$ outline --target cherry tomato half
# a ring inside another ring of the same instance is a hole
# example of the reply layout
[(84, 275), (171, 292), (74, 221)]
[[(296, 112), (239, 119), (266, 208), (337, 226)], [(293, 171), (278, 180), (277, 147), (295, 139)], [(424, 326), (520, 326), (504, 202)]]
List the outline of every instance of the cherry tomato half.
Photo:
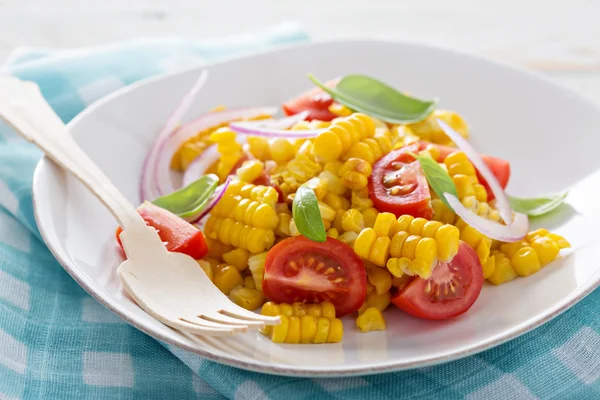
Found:
[(373, 165), (373, 171), (368, 181), (369, 196), (379, 212), (390, 212), (399, 217), (404, 214), (431, 219), (433, 212), (431, 206), (431, 197), (427, 180), (418, 161), (408, 154), (409, 152), (418, 153), (420, 144), (413, 144), (391, 152), (382, 158)]
[[(330, 121), (339, 116), (337, 116), (329, 111), (329, 106), (333, 104), (333, 100), (332, 97), (321, 89), (317, 87), (306, 92), (295, 98), (289, 100), (282, 105), (283, 110), (286, 115), (293, 115), (303, 111), (308, 111), (308, 115), (306, 119), (307, 121), (315, 120)], [(325, 83), (328, 87), (333, 87), (337, 84), (338, 80), (336, 79)]]
[(329, 300), (336, 308), (336, 316), (340, 317), (358, 310), (364, 302), (366, 297), (366, 274), (364, 264), (349, 246), (338, 240), (328, 237), (326, 242), (321, 243), (312, 241), (302, 236), (296, 236), (284, 240), (269, 250), (266, 258), (263, 282), (263, 293), (271, 300), (278, 303), (289, 303), (298, 302), (315, 303)]
[(484, 279), (481, 265), (478, 257), (474, 250), (465, 243), (460, 242), (458, 254), (448, 263), (438, 263), (429, 279), (416, 278), (407, 286), (392, 297), (391, 302), (405, 312), (419, 318), (434, 320), (448, 319), (459, 315), (467, 311), (477, 299), (481, 291)]
[[(154, 227), (158, 232), (168, 251), (186, 254), (195, 259), (199, 259), (206, 255), (208, 251), (207, 243), (202, 232), (186, 221), (168, 211), (149, 202), (144, 202), (137, 210), (148, 226)], [(122, 247), (122, 244), (119, 236), (123, 229), (119, 227), (116, 232), (117, 243)]]

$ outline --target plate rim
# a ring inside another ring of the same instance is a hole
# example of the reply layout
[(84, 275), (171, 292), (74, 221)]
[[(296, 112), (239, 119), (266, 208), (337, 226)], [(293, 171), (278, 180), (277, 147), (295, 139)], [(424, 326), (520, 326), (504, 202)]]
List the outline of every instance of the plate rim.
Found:
[[(158, 340), (222, 364), (251, 371), (281, 376), (316, 378), (325, 377), (329, 378), (368, 375), (406, 370), (431, 366), (453, 361), (479, 353), (514, 339), (550, 321), (576, 304), (600, 286), (600, 270), (596, 271), (590, 278), (566, 296), (553, 307), (503, 333), (489, 338), (459, 351), (450, 352), (426, 359), (407, 362), (385, 361), (374, 367), (359, 368), (329, 367), (325, 369), (317, 369), (301, 366), (276, 366), (258, 362), (241, 361), (233, 356), (224, 356), (215, 354), (205, 349), (190, 346), (183, 342), (173, 339), (120, 311), (105, 299), (101, 289), (98, 285), (85, 282), (85, 275), (75, 262), (71, 263), (60, 255), (59, 251), (52, 247), (48, 233), (40, 215), (37, 200), (39, 194), (42, 170), (48, 169), (54, 162), (44, 154), (35, 167), (32, 185), (32, 200), (35, 220), (42, 239), (55, 259), (79, 285), (97, 301), (133, 327)], [(351, 38), (317, 41), (280, 46), (224, 58), (214, 62), (198, 64), (147, 78), (121, 88), (97, 100), (84, 109), (66, 125), (70, 128), (78, 124), (80, 120), (92, 113), (103, 104), (141, 86), (196, 70), (233, 61), (237, 59), (262, 55), (290, 49), (345, 43), (365, 44), (372, 43), (386, 43), (425, 48), (448, 53), (488, 63), (526, 75), (533, 79), (540, 80), (567, 95), (575, 97), (600, 113), (600, 109), (587, 98), (559, 84), (538, 72), (503, 62), (440, 46), (418, 43), (413, 41), (386, 39), (358, 39)]]

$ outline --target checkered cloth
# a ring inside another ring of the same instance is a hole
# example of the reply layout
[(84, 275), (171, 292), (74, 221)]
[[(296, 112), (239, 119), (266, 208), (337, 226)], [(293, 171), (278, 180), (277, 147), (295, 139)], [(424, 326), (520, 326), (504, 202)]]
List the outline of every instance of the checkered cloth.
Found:
[[(0, 129), (0, 399), (133, 399), (186, 399), (190, 398), (281, 399), (401, 399), (460, 398), (494, 400), (547, 398), (570, 399), (600, 399), (600, 291), (595, 291), (570, 311), (530, 333), (484, 353), (444, 365), (404, 372), (339, 379), (304, 379), (269, 376), (220, 365), (174, 347), (161, 344), (125, 323), (86, 294), (57, 263), (41, 240), (33, 218), (31, 199), (31, 177), (41, 152), (19, 139), (3, 125)], [(207, 60), (282, 43), (305, 40), (307, 36), (295, 25), (284, 25), (260, 34), (199, 43), (181, 40), (149, 40), (87, 50), (51, 51), (40, 49), (28, 49), (17, 54), (3, 72), (37, 82), (49, 102), (66, 122), (97, 98), (125, 85), (154, 74)]]

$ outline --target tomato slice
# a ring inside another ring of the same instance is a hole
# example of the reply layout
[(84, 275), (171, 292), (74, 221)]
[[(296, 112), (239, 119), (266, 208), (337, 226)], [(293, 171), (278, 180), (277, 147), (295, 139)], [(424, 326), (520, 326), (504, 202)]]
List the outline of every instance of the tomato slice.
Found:
[(407, 153), (411, 152), (418, 153), (420, 144), (413, 144), (389, 153), (373, 165), (373, 171), (368, 181), (369, 195), (375, 206), (381, 212), (390, 212), (399, 217), (406, 214), (431, 220), (433, 213), (431, 206), (431, 197), (428, 184), (418, 161)]
[[(295, 98), (289, 100), (282, 105), (282, 109), (286, 115), (293, 115), (303, 111), (308, 111), (307, 121), (315, 120), (330, 121), (339, 116), (329, 112), (329, 106), (333, 104), (333, 100), (332, 97), (321, 89), (317, 87), (306, 92)], [(333, 87), (337, 84), (338, 80), (336, 79), (325, 83), (328, 87)]]
[(338, 240), (328, 237), (326, 242), (320, 243), (312, 241), (303, 236), (299, 236), (285, 239), (269, 250), (266, 258), (263, 282), (263, 293), (271, 300), (278, 303), (291, 303), (295, 302), (316, 303), (324, 301), (329, 301), (336, 307), (336, 316), (340, 317), (358, 310), (364, 302), (366, 297), (366, 274), (364, 264), (349, 246)]
[(409, 285), (392, 297), (391, 302), (405, 312), (419, 318), (434, 320), (442, 320), (451, 318), (464, 313), (471, 307), (478, 297), (481, 291), (484, 279), (481, 265), (478, 257), (473, 248), (461, 241), (458, 253), (449, 263), (438, 263), (429, 279), (415, 278)]
[[(203, 233), (194, 226), (174, 214), (149, 202), (144, 202), (137, 210), (148, 226), (154, 227), (158, 232), (168, 251), (186, 254), (195, 259), (199, 259), (208, 253), (208, 247)], [(119, 235), (123, 229), (119, 227), (116, 232), (117, 243), (122, 247)]]
[[(510, 163), (506, 160), (499, 158), (486, 155), (481, 155), (482, 159), (487, 165), (498, 180), (503, 189), (507, 186), (510, 176)], [(440, 158), (436, 161), (441, 162), (451, 153), (460, 150), (453, 147), (442, 145), (436, 145), (440, 151)], [(488, 194), (488, 200), (493, 200), (494, 196), (488, 184), (477, 170), (477, 177), (481, 184), (485, 187)], [(420, 144), (420, 149), (423, 149), (431, 143), (421, 141)]]

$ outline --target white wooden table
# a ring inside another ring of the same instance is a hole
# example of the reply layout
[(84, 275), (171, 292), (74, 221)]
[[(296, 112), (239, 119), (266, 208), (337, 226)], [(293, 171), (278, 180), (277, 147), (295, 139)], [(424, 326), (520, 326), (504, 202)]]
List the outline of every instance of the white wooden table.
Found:
[(0, 0), (0, 59), (5, 59), (14, 47), (27, 45), (57, 47), (85, 46), (145, 36), (179, 36), (201, 38), (258, 30), (285, 20), (300, 22), (315, 39), (358, 37), (401, 39), (449, 47), (538, 69), (600, 104), (600, 0), (505, 0), (494, 3), (480, 0), (422, 0), (418, 1), (390, 0), (93, 0)]

